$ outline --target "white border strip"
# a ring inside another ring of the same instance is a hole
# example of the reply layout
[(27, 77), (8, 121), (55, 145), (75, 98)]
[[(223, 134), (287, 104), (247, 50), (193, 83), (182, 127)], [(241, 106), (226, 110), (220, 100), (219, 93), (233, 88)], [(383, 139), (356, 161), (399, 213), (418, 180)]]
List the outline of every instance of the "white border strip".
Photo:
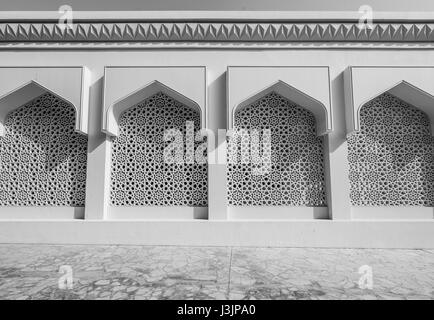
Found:
[(13, 221), (0, 221), (0, 243), (86, 244), (160, 245), (211, 246), (253, 246), (298, 247), (381, 248), (434, 248), (434, 220), (408, 221), (386, 221), (382, 220), (372, 221), (333, 221), (329, 220), (279, 221), (145, 221), (86, 221), (82, 220), (58, 221), (51, 220), (41, 221)]
[[(356, 11), (73, 11), (73, 18), (80, 20), (112, 20), (116, 21), (125, 20), (173, 20), (180, 21), (195, 20), (199, 21), (206, 20), (234, 21), (235, 20), (243, 21), (250, 20), (258, 21), (273, 20), (296, 20), (335, 21), (343, 21), (354, 20), (358, 21), (361, 15)], [(55, 11), (0, 11), (0, 20), (57, 20), (62, 14)], [(401, 21), (410, 20), (434, 20), (434, 12), (389, 12), (374, 11), (374, 20), (397, 20)]]

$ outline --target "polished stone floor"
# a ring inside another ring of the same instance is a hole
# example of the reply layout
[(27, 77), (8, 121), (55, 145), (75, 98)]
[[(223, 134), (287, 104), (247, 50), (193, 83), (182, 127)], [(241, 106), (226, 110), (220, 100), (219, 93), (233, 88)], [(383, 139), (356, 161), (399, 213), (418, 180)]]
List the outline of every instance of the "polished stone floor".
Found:
[[(434, 299), (434, 250), (334, 249), (207, 247), (100, 246), (56, 245), (0, 245), (0, 299)], [(72, 288), (68, 288), (66, 279), (72, 279)], [(359, 267), (366, 271), (359, 275)]]

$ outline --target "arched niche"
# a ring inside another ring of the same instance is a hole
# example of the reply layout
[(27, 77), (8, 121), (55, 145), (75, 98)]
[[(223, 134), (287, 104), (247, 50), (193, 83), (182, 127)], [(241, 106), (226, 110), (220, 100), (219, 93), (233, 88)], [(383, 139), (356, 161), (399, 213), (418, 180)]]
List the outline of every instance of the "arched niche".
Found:
[[(355, 131), (360, 131), (360, 109), (366, 104), (385, 93), (388, 93), (424, 112), (430, 121), (432, 129), (434, 113), (434, 88), (431, 83), (434, 83), (434, 67), (428, 66), (350, 66), (343, 72), (344, 80), (346, 131), (348, 135)], [(434, 134), (433, 129), (430, 134)]]
[[(103, 120), (103, 131), (112, 136), (117, 136), (119, 132), (119, 119), (122, 113), (133, 106), (134, 106), (155, 94), (160, 92), (189, 107), (197, 111), (202, 114), (200, 106), (192, 100), (162, 83), (156, 80), (155, 80), (150, 83), (118, 100), (109, 106)], [(203, 127), (203, 118), (201, 115), (201, 122)]]
[[(233, 134), (228, 142), (227, 185), (228, 212), (230, 219), (297, 219), (328, 218), (324, 163), (324, 139), (317, 132), (315, 115), (309, 110), (289, 99), (279, 91), (270, 89), (251, 99), (234, 109), (234, 119)], [(254, 143), (260, 143), (253, 146), (253, 135), (255, 131), (263, 136)], [(267, 139), (265, 130), (269, 130), (271, 134)]]
[(328, 133), (332, 130), (327, 110), (324, 104), (294, 87), (280, 80), (248, 98), (240, 103), (232, 109), (232, 121), (231, 126), (233, 129), (236, 110), (237, 111), (249, 105), (272, 92), (274, 92), (284, 97), (313, 113), (316, 121), (316, 129), (317, 135), (323, 135)]
[(431, 132), (432, 136), (434, 133), (434, 96), (406, 81), (403, 80), (389, 88), (381, 91), (376, 94), (360, 104), (357, 109), (356, 115), (356, 119), (354, 125), (354, 130), (359, 132), (360, 128), (360, 113), (363, 106), (385, 93), (388, 93), (411, 105), (420, 110), (426, 114), (430, 122)]
[(1, 179), (0, 196), (1, 218), (52, 218), (56, 219), (71, 218), (82, 218), (84, 213), (86, 186), (87, 158), (88, 143), (87, 136), (76, 131), (75, 124), (77, 110), (71, 103), (37, 85), (29, 84), (22, 95), (15, 99), (20, 106), (13, 110), (9, 110), (4, 121), (4, 137), (0, 138), (1, 159), (0, 163)]
[[(126, 108), (119, 116), (118, 120), (117, 135), (111, 138), (110, 183), (110, 202), (108, 208), (108, 215), (109, 219), (127, 218), (187, 219), (202, 218), (207, 216), (208, 186), (208, 166), (205, 159), (199, 160), (196, 156), (203, 145), (202, 140), (194, 139), (200, 131), (201, 112), (199, 108), (192, 104), (186, 104), (174, 98), (172, 93), (167, 94), (161, 90), (161, 83), (148, 92), (155, 92), (137, 103)], [(178, 142), (176, 149), (171, 155), (175, 157), (168, 161), (165, 156), (167, 148), (176, 141)], [(169, 132), (177, 135), (167, 138)]]
[(80, 120), (80, 111), (78, 107), (64, 97), (57, 93), (47, 88), (33, 79), (23, 85), (8, 93), (0, 97), (0, 136), (4, 136), (4, 123), (8, 115), (13, 111), (19, 108), (27, 103), (44, 94), (49, 93), (55, 96), (73, 106), (75, 110), (76, 115), (75, 128), (77, 132), (85, 133), (84, 130), (83, 125)]
[[(431, 126), (427, 113), (418, 106), (409, 102), (417, 103), (421, 101), (414, 95), (417, 90), (407, 83), (401, 83), (365, 102), (358, 111), (360, 122), (359, 130), (355, 131), (347, 137), (350, 189), (350, 196), (352, 207), (352, 217), (358, 219), (406, 218), (413, 219), (432, 219), (432, 209), (434, 201), (433, 140), (430, 130)], [(407, 94), (408, 89), (411, 93)]]

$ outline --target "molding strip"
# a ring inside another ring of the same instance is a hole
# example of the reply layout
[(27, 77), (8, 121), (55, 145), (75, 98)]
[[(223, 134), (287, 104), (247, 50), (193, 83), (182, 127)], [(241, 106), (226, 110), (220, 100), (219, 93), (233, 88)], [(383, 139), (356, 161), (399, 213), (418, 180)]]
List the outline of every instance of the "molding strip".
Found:
[(252, 42), (257, 43), (339, 43), (343, 42), (372, 43), (434, 43), (434, 22), (388, 22), (374, 23), (373, 29), (359, 29), (357, 22), (221, 22), (207, 22), (201, 21), (191, 22), (95, 22), (74, 22), (72, 29), (64, 29), (56, 22), (26, 22), (0, 22), (0, 44), (25, 43), (87, 43), (122, 43), (126, 42), (130, 44), (141, 43), (246, 43)]
[(360, 29), (359, 24), (360, 13), (356, 12), (293, 12), (253, 11), (218, 11), (214, 12), (194, 11), (120, 11), (116, 12), (106, 11), (73, 11), (72, 28), (65, 28), (61, 13), (53, 11), (30, 12), (32, 11), (10, 12), (2, 11), (0, 15), (0, 49), (21, 47), (26, 48), (97, 48), (118, 47), (122, 48), (193, 47), (210, 48), (257, 47), (283, 48), (288, 47), (361, 47), (386, 48), (390, 47), (415, 48), (432, 48), (434, 44), (434, 12), (374, 12), (373, 29)]

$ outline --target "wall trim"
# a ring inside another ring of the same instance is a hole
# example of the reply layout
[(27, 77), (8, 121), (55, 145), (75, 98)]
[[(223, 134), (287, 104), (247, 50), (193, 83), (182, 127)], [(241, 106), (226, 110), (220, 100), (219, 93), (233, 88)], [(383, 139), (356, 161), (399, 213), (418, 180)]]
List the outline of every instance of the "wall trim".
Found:
[(113, 206), (109, 205), (108, 207), (107, 220), (150, 220), (154, 219), (161, 220), (177, 220), (208, 219), (208, 207), (202, 207), (194, 206), (196, 207), (180, 206)]
[(28, 219), (33, 220), (39, 220), (56, 219), (61, 220), (80, 219), (84, 219), (85, 207), (59, 206), (2, 206), (0, 209), (0, 222), (6, 220), (24, 220)]
[(193, 44), (237, 43), (247, 47), (252, 44), (277, 44), (281, 45), (307, 43), (326, 44), (334, 43), (338, 47), (351, 43), (367, 44), (384, 46), (385, 43), (403, 46), (410, 44), (418, 46), (423, 46), (434, 42), (434, 13), (375, 13), (372, 29), (360, 29), (358, 25), (359, 15), (353, 12), (334, 13), (330, 12), (298, 13), (280, 12), (218, 12), (214, 13), (200, 12), (169, 12), (165, 13), (135, 12), (74, 12), (73, 27), (69, 29), (58, 23), (61, 14), (56, 12), (28, 13), (3, 12), (0, 16), (0, 47), (15, 47), (19, 45), (31, 46), (46, 44), (50, 47), (67, 44), (71, 47), (93, 44), (97, 45), (106, 44), (131, 45), (140, 44), (157, 45), (166, 44), (186, 46)]
[(275, 220), (301, 220), (324, 219), (329, 219), (328, 207), (291, 206), (228, 206), (228, 220), (262, 220), (266, 221)]
[(0, 221), (0, 243), (89, 244), (158, 245), (213, 246), (262, 246), (285, 247), (324, 247), (355, 248), (434, 248), (434, 220), (404, 221), (388, 221), (384, 220), (366, 221), (343, 221), (317, 220), (285, 221), (219, 221), (197, 220), (147, 221), (139, 220), (121, 221), (71, 220), (67, 221), (51, 220), (40, 221), (18, 220)]

